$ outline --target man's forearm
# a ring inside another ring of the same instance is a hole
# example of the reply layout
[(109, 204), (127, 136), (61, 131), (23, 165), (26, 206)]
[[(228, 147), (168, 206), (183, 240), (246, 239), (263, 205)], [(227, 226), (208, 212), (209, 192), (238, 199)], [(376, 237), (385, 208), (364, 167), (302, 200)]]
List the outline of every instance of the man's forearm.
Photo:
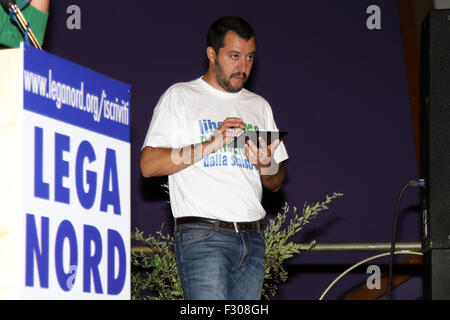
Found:
[(170, 175), (188, 167), (208, 154), (214, 151), (214, 147), (211, 141), (207, 141), (202, 143), (197, 144), (178, 149), (146, 147), (142, 150), (140, 162), (141, 172), (144, 177), (147, 177)]
[(141, 154), (140, 164), (142, 175), (146, 177), (161, 176), (173, 174), (191, 165), (205, 156), (216, 151), (221, 148), (238, 135), (244, 128), (242, 123), (242, 119), (231, 117), (227, 117), (222, 123), (209, 140), (204, 142), (178, 149), (164, 148), (155, 148), (148, 146), (144, 148)]
[(194, 162), (192, 148), (183, 148), (179, 149), (161, 148), (145, 147), (141, 154), (140, 164), (142, 175), (145, 177), (161, 176), (173, 174), (189, 166)]
[(268, 190), (272, 192), (277, 192), (281, 187), (284, 181), (285, 177), (285, 171), (284, 167), (281, 162), (279, 165), (278, 171), (274, 174), (270, 175), (268, 174), (264, 174), (264, 171), (262, 171), (261, 176), (261, 181), (263, 186)]

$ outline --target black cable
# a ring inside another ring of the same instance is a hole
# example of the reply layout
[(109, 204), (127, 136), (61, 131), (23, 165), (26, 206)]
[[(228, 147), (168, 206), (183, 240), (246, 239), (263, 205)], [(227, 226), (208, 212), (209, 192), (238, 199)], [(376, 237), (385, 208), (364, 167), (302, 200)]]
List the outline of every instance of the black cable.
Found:
[(396, 235), (397, 223), (399, 212), (400, 205), (403, 194), (406, 190), (408, 187), (412, 186), (416, 187), (421, 186), (419, 187), (424, 187), (424, 182), (423, 178), (418, 180), (413, 180), (411, 181), (403, 187), (401, 191), (397, 200), (397, 205), (394, 219), (392, 235), (391, 247), (390, 251), (389, 268), (388, 286), (387, 293), (387, 300), (391, 300), (391, 296), (392, 276), (393, 274), (393, 260), (395, 248), (395, 241)]

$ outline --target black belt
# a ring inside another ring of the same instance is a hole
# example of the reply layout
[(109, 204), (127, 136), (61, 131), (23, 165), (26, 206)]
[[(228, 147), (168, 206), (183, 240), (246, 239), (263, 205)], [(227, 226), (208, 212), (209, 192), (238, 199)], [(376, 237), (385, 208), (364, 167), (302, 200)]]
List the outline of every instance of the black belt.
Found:
[(255, 232), (261, 230), (263, 230), (264, 226), (263, 220), (260, 220), (252, 222), (228, 222), (219, 220), (211, 219), (200, 217), (195, 217), (188, 217), (175, 218), (175, 225), (196, 224), (210, 226), (214, 227), (217, 222), (219, 229), (228, 230), (233, 230), (237, 232)]

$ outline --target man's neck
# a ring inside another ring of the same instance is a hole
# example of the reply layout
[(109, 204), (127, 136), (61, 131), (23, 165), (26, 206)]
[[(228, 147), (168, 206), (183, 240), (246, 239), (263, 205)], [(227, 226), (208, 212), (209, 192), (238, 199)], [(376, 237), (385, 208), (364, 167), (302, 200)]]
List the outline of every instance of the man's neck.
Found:
[(216, 80), (215, 74), (209, 69), (206, 73), (202, 78), (204, 81), (216, 89), (220, 91), (229, 93), (219, 85)]

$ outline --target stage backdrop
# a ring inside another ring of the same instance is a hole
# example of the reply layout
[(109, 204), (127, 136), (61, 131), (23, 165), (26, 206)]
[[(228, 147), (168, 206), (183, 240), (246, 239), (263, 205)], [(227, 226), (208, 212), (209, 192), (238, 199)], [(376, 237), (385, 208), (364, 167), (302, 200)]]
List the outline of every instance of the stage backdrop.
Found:
[[(206, 71), (205, 40), (208, 27), (217, 18), (224, 15), (240, 15), (252, 24), (258, 36), (257, 58), (248, 88), (264, 97), (271, 103), (278, 127), (290, 132), (285, 144), (291, 158), (286, 162), (287, 180), (282, 190), (276, 194), (264, 194), (264, 204), (272, 217), (285, 201), (301, 210), (305, 202), (322, 201), (327, 193), (340, 192), (345, 196), (331, 203), (329, 212), (322, 214), (305, 228), (295, 240), (299, 242), (390, 242), (396, 198), (404, 184), (418, 176), (397, 4), (394, 0), (250, 1), (134, 1), (127, 4), (117, 1), (58, 0), (52, 2), (44, 48), (50, 52), (131, 85), (131, 139), (132, 143), (131, 173), (132, 228), (137, 227), (148, 233), (154, 233), (165, 223), (165, 231), (171, 231), (172, 220), (164, 191), (160, 185), (165, 179), (142, 179), (139, 169), (140, 150), (156, 103), (163, 92), (175, 82), (186, 81), (199, 77)], [(345, 268), (373, 254), (366, 253), (305, 253), (289, 261), (289, 279), (280, 289), (277, 299), (317, 299), (325, 289)], [(404, 198), (399, 224), (398, 241), (420, 241), (419, 191), (409, 189)], [(332, 288), (326, 298), (339, 299), (356, 287), (364, 285), (368, 277), (366, 266), (345, 277)], [(393, 298), (414, 299), (422, 296), (421, 277), (416, 277), (394, 291)], [(372, 262), (380, 266), (386, 263), (386, 259)]]

